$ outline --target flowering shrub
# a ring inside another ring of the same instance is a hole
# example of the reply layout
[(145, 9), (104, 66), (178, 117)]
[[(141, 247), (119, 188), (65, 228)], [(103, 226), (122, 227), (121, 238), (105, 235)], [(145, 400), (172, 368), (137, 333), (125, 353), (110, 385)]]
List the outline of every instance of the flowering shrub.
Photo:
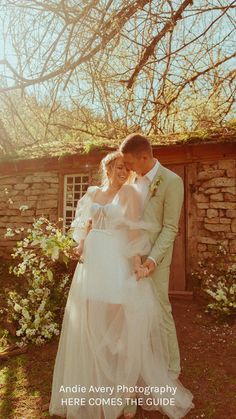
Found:
[[(74, 241), (69, 233), (65, 235), (58, 226), (51, 223), (43, 216), (36, 220), (31, 228), (27, 230), (27, 236), (18, 242), (11, 257), (17, 261), (16, 265), (10, 267), (10, 271), (18, 277), (22, 277), (22, 285), (21, 292), (12, 291), (8, 292), (8, 317), (17, 324), (16, 336), (20, 337), (19, 347), (29, 342), (41, 344), (59, 334), (59, 321), (62, 316), (70, 282), (71, 276), (67, 271), (66, 267), (71, 255), (71, 251), (74, 245)], [(13, 230), (8, 227), (5, 237), (11, 237), (24, 231), (24, 228)]]
[(224, 260), (227, 251), (220, 245), (216, 248), (212, 249), (214, 254), (213, 260), (202, 261), (198, 263), (199, 269), (191, 274), (199, 281), (202, 292), (208, 297), (207, 311), (211, 311), (219, 315), (227, 316), (236, 314), (236, 269), (235, 256), (232, 256), (230, 262), (226, 264)]

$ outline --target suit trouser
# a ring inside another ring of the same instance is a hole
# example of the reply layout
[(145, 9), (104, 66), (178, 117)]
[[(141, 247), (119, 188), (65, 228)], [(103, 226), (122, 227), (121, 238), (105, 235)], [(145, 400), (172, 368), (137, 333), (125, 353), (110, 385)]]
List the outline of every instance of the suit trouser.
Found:
[(152, 276), (155, 287), (162, 311), (163, 318), (163, 322), (167, 336), (168, 343), (169, 359), (169, 370), (175, 373), (180, 373), (180, 357), (179, 348), (174, 320), (172, 314), (172, 308), (169, 299), (168, 292), (169, 288), (169, 284), (170, 266), (158, 266)]

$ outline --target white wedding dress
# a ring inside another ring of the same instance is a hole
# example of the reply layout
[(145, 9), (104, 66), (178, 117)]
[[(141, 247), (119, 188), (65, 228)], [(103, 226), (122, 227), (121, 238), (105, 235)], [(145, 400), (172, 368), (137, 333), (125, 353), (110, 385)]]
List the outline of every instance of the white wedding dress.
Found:
[(84, 226), (91, 217), (93, 227), (84, 241), (84, 264), (78, 263), (71, 285), (65, 310), (53, 375), (52, 391), (49, 409), (50, 415), (56, 415), (72, 419), (116, 419), (120, 416), (134, 386), (140, 406), (148, 410), (158, 410), (174, 419), (184, 417), (193, 406), (191, 393), (177, 380), (173, 380), (168, 374), (168, 352), (162, 320), (161, 311), (151, 277), (137, 281), (132, 271), (131, 257), (138, 253), (143, 255), (149, 252), (149, 245), (144, 229), (153, 227), (140, 221), (141, 207), (141, 200), (134, 186), (124, 185), (111, 203), (103, 206), (92, 201), (98, 187), (90, 187), (79, 203), (73, 223), (74, 237), (77, 241), (84, 237)]

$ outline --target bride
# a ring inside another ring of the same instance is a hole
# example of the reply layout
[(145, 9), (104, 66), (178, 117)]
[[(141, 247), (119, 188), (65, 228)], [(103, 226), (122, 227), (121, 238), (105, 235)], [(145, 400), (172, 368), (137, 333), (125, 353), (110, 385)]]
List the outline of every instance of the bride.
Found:
[(134, 185), (129, 184), (130, 175), (124, 164), (122, 156), (118, 151), (107, 155), (102, 161), (103, 172), (106, 179), (102, 187), (91, 186), (80, 200), (72, 226), (74, 230), (74, 239), (79, 243), (76, 249), (77, 255), (83, 258), (77, 265), (71, 285), (65, 310), (57, 354), (55, 362), (49, 413), (71, 419), (117, 419), (123, 412), (125, 419), (133, 418), (138, 404), (146, 410), (158, 410), (172, 419), (183, 418), (193, 406), (191, 392), (183, 387), (179, 380), (175, 380), (168, 375), (168, 351), (162, 323), (161, 311), (151, 278), (144, 277), (147, 273), (141, 265), (141, 256), (149, 253), (150, 248), (146, 233), (147, 229), (155, 227), (141, 220), (141, 199)]

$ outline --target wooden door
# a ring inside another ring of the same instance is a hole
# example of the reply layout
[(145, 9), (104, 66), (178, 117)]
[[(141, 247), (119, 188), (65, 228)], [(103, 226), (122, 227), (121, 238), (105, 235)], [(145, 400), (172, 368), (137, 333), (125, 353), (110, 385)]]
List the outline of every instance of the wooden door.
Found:
[[(186, 254), (185, 231), (185, 204), (183, 203), (180, 219), (179, 226), (179, 230), (177, 235), (175, 241), (172, 260), (171, 267), (169, 289), (170, 293), (185, 291), (186, 289)], [(173, 165), (167, 165), (165, 166), (177, 174), (185, 181), (185, 171), (183, 165), (177, 165), (171, 164)]]

